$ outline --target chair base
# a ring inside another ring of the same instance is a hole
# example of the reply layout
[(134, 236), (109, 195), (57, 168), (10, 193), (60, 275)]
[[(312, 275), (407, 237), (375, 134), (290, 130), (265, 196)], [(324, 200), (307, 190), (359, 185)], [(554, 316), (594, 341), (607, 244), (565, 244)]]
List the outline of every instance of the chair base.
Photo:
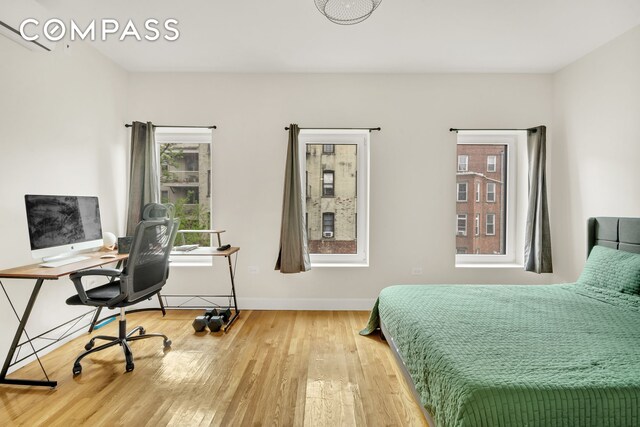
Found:
[[(101, 335), (93, 337), (85, 346), (86, 351), (79, 355), (74, 363), (73, 370), (73, 376), (79, 375), (82, 371), (82, 367), (80, 361), (89, 354), (97, 352), (113, 346), (120, 345), (124, 352), (126, 364), (126, 372), (131, 372), (134, 368), (133, 354), (129, 345), (131, 341), (157, 337), (163, 338), (163, 342), (165, 349), (171, 347), (171, 342), (166, 335), (157, 333), (147, 333), (143, 327), (139, 326), (126, 333), (126, 319), (122, 310), (119, 322), (119, 337)], [(96, 340), (102, 340), (107, 341), (107, 343), (94, 347)]]

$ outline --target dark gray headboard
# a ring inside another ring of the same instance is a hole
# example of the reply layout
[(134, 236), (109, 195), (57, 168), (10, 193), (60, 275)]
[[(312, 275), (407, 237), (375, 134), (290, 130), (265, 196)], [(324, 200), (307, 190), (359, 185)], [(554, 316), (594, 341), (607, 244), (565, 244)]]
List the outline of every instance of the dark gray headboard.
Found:
[(594, 245), (599, 245), (604, 246), (629, 252), (640, 253), (640, 218), (599, 217), (588, 219), (587, 229), (588, 233), (588, 246), (587, 257)]

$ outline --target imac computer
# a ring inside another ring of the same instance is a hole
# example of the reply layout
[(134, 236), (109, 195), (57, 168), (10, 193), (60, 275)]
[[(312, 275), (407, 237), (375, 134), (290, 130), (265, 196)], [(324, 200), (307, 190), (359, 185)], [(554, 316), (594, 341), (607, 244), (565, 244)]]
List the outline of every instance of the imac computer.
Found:
[(40, 265), (47, 267), (57, 267), (86, 259), (87, 257), (77, 256), (77, 251), (101, 247), (103, 243), (101, 222), (98, 198), (86, 196), (29, 195), (25, 195), (27, 220), (32, 256), (36, 258), (42, 258), (45, 263)]

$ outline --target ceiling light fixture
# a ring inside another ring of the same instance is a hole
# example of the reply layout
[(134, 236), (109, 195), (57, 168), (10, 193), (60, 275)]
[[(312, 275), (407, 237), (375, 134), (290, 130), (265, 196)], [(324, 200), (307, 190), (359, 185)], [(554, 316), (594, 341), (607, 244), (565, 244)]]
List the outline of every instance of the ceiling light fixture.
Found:
[(317, 8), (327, 19), (334, 23), (342, 25), (350, 25), (359, 23), (367, 19), (380, 4), (382, 0), (314, 0)]

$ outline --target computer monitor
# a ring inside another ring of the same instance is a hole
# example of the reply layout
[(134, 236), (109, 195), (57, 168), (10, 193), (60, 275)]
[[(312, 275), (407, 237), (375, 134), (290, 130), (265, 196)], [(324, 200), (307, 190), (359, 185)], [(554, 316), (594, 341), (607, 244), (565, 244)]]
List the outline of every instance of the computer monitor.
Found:
[(101, 222), (98, 197), (84, 196), (29, 195), (25, 195), (27, 219), (32, 256), (36, 258), (48, 258), (61, 256), (81, 250), (101, 247), (103, 244)]

